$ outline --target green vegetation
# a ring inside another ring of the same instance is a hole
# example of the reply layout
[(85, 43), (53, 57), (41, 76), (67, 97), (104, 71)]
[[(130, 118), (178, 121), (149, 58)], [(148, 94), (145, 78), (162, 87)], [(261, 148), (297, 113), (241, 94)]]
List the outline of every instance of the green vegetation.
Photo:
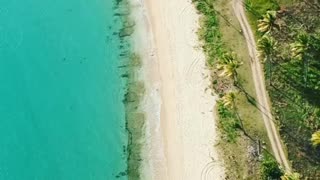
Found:
[(202, 42), (202, 48), (206, 54), (208, 67), (212, 70), (212, 87), (220, 98), (217, 105), (218, 125), (221, 132), (221, 140), (218, 145), (224, 157), (227, 174), (228, 179), (260, 179), (260, 164), (259, 157), (264, 148), (269, 148), (269, 142), (260, 111), (256, 108), (255, 91), (251, 73), (250, 62), (250, 58), (247, 52), (247, 47), (236, 18), (233, 15), (231, 0), (192, 0), (201, 15), (201, 28), (199, 31), (199, 37)]
[[(279, 4), (275, 1), (277, 0), (245, 0), (247, 8), (253, 10), (255, 13), (260, 15), (260, 17), (255, 17), (260, 19), (262, 14), (263, 16), (267, 11), (272, 10), (276, 10), (280, 8)], [(255, 19), (257, 20), (259, 19)]]
[(226, 106), (221, 102), (219, 102), (218, 105), (218, 113), (220, 122), (219, 124), (220, 128), (224, 131), (223, 135), (223, 139), (227, 140), (229, 142), (236, 142), (236, 137), (237, 139), (238, 135), (237, 129), (240, 128), (240, 124), (235, 114), (231, 109)]
[(285, 173), (282, 177), (281, 175), (281, 180), (300, 180), (300, 176), (301, 177), (299, 173)]
[(270, 154), (265, 153), (262, 162), (261, 169), (262, 173), (262, 178), (266, 180), (273, 179), (280, 179), (280, 178), (283, 174), (282, 170), (281, 170), (279, 165), (276, 160), (269, 155)]
[[(272, 104), (273, 114), (277, 123), (280, 128), (280, 133), (288, 149), (289, 159), (292, 163), (292, 167), (301, 174), (301, 178), (308, 179), (314, 179), (320, 177), (320, 151), (317, 138), (320, 127), (320, 64), (319, 60), (320, 56), (320, 19), (318, 18), (320, 9), (319, 1), (295, 1), (291, 0), (273, 1), (271, 0), (261, 6), (261, 0), (247, 0), (247, 11), (250, 18), (252, 27), (256, 30), (256, 34), (259, 44), (259, 49), (263, 54), (264, 58), (269, 58), (270, 60), (264, 61), (265, 65), (266, 78), (271, 82), (267, 87)], [(265, 19), (269, 17), (270, 11), (277, 11), (276, 15), (271, 17), (273, 23)], [(266, 34), (269, 39), (272, 38), (274, 42), (271, 49), (270, 40), (266, 40)], [(277, 53), (269, 53), (270, 49)], [(262, 26), (268, 26), (268, 28)]]
[[(320, 177), (320, 150), (318, 144), (318, 131), (320, 127), (320, 63), (316, 59), (320, 59), (320, 19), (316, 17), (319, 13), (320, 6), (314, 2), (300, 2), (296, 0), (246, 0), (244, 4), (248, 12), (250, 23), (255, 30), (258, 41), (259, 53), (263, 61), (268, 83), (267, 87), (272, 103), (272, 110), (276, 122), (279, 126), (281, 135), (287, 147), (290, 160), (293, 168), (301, 174), (301, 178), (311, 178)], [(193, 0), (199, 12), (203, 15), (201, 19), (202, 27), (199, 32), (199, 36), (203, 43), (202, 47), (207, 55), (208, 65), (212, 70), (212, 87), (221, 99), (218, 103), (217, 109), (219, 118), (219, 126), (222, 131), (222, 140), (220, 144), (224, 152), (228, 177), (232, 179), (258, 179), (265, 171), (258, 172), (255, 168), (273, 164), (261, 163), (247, 149), (256, 145), (255, 140), (259, 139), (266, 143), (265, 149), (269, 148), (268, 139), (259, 112), (255, 107), (255, 94), (251, 76), (249, 57), (244, 50), (246, 45), (237, 22), (232, 13), (231, 0)], [(277, 178), (286, 179), (300, 179), (299, 173), (281, 172)], [(239, 92), (233, 94), (234, 90)]]
[(218, 76), (227, 77), (231, 78), (234, 82), (236, 84), (238, 80), (237, 78), (238, 76), (237, 70), (242, 64), (243, 63), (239, 61), (234, 53), (224, 53), (217, 63), (216, 68), (217, 66), (217, 70), (222, 70), (222, 73)]
[(277, 41), (273, 40), (275, 39), (273, 38), (268, 35), (264, 35), (258, 42), (258, 48), (260, 56), (263, 58), (263, 63), (264, 61), (267, 68), (267, 74), (266, 78), (269, 79), (269, 84), (271, 84), (271, 65), (272, 59), (277, 53)]
[(300, 180), (301, 177), (299, 173), (293, 172), (284, 172), (281, 168), (279, 164), (277, 162), (273, 157), (266, 153), (264, 153), (264, 157), (261, 164), (261, 170), (262, 178), (266, 180), (274, 179), (289, 180)]
[(237, 73), (237, 69), (240, 67), (241, 63), (237, 58), (234, 53), (231, 52), (231, 50), (227, 50), (223, 43), (221, 39), (221, 34), (219, 29), (219, 25), (216, 12), (213, 7), (213, 0), (193, 0), (198, 11), (203, 14), (201, 21), (202, 28), (199, 31), (199, 36), (203, 43), (202, 47), (206, 55), (208, 64), (210, 68), (216, 67), (218, 75), (214, 75), (216, 80), (213, 82), (217, 85), (220, 84), (226, 86), (217, 93), (224, 97), (220, 103), (218, 103), (218, 114), (220, 118), (220, 125), (225, 133), (226, 140), (234, 143), (237, 136), (237, 129), (239, 125), (237, 117), (235, 114), (235, 93), (231, 92), (227, 93), (227, 89), (233, 88), (232, 82), (236, 83), (238, 74)]
[(320, 131), (318, 131), (312, 134), (312, 136), (311, 141), (313, 146), (315, 146), (315, 147), (320, 145)]
[(266, 153), (264, 153), (264, 156), (261, 164), (261, 170), (262, 178), (266, 180), (274, 179), (289, 180), (300, 180), (301, 176), (299, 173), (293, 172), (284, 172), (281, 167), (273, 157)]
[(263, 15), (263, 18), (258, 20), (258, 31), (262, 33), (268, 33), (275, 27), (276, 11), (267, 11), (265, 15)]
[(195, 5), (198, 11), (203, 15), (201, 21), (201, 27), (202, 27), (199, 31), (199, 35), (200, 39), (204, 41), (202, 48), (207, 56), (207, 60), (208, 64), (212, 67), (214, 63), (217, 58), (221, 58), (224, 52), (223, 45), (221, 41), (221, 34), (218, 28), (218, 20), (216, 14), (214, 10), (213, 5), (214, 0), (206, 0), (208, 1), (200, 0), (192, 0), (192, 1)]
[(235, 100), (237, 95), (236, 92), (232, 91), (227, 93), (221, 98), (221, 102), (224, 107), (228, 107), (234, 110), (236, 110)]
[(268, 14), (265, 13), (268, 11), (275, 11), (280, 9), (280, 7), (276, 0), (244, 0), (244, 5), (249, 13), (248, 12), (248, 17), (252, 26), (257, 27), (257, 26), (259, 22), (258, 20), (263, 20), (265, 15), (265, 18), (269, 19)]

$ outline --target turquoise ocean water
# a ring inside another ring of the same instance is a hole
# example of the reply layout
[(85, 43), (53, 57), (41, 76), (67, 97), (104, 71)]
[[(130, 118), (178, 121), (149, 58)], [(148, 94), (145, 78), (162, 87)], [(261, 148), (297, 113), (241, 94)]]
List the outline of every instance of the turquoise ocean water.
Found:
[(124, 171), (126, 167), (126, 157), (124, 157), (123, 146), (127, 141), (124, 129), (124, 108), (122, 103), (121, 82), (118, 69), (119, 61), (119, 40), (115, 32), (118, 27), (115, 23), (113, 0), (0, 0), (0, 180), (113, 180), (118, 173)]

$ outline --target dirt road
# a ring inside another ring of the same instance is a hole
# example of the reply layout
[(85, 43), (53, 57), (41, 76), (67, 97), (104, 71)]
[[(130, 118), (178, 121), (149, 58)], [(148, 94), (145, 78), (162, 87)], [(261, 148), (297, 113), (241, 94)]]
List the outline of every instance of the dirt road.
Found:
[(273, 153), (276, 159), (285, 169), (290, 171), (290, 167), (286, 156), (283, 149), (278, 131), (275, 126), (272, 115), (270, 109), (269, 103), (264, 80), (264, 75), (258, 56), (257, 48), (252, 30), (251, 29), (245, 14), (244, 7), (244, 2), (241, 0), (233, 0), (233, 6), (234, 12), (241, 26), (243, 34), (246, 40), (250, 56), (252, 60), (251, 63), (252, 75), (254, 82), (255, 87), (257, 96), (257, 100), (259, 108), (261, 111), (266, 129), (267, 129), (267, 133), (271, 143)]

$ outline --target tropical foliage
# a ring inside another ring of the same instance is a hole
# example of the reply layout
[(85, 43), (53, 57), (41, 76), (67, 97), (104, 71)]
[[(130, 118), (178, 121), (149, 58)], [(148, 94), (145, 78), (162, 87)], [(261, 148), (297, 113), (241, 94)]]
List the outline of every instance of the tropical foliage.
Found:
[(281, 175), (281, 180), (300, 180), (300, 176), (301, 177), (299, 173), (294, 173), (289, 172), (285, 173), (282, 177)]
[(258, 42), (259, 55), (263, 58), (264, 61), (267, 61), (275, 55), (277, 51), (277, 41), (275, 39), (268, 35), (264, 35)]
[(207, 61), (209, 66), (213, 66), (215, 63), (215, 59), (220, 58), (224, 51), (223, 45), (221, 41), (221, 34), (218, 27), (219, 25), (217, 15), (213, 7), (212, 6), (214, 0), (192, 0), (196, 7), (199, 12), (204, 15), (201, 21), (201, 28), (198, 33), (200, 39), (203, 43), (202, 47), (206, 55)]
[(294, 59), (303, 60), (305, 57), (307, 53), (309, 48), (310, 48), (310, 36), (305, 33), (300, 33), (297, 38), (295, 42), (292, 45), (291, 43), (292, 49), (291, 48), (292, 56)]
[(266, 34), (262, 36), (262, 37), (258, 42), (258, 46), (259, 54), (263, 59), (264, 62), (267, 63), (268, 68), (267, 73), (268, 71), (269, 84), (271, 84), (271, 66), (272, 62), (271, 58), (275, 56), (277, 51), (277, 42), (270, 36)]
[(275, 22), (277, 14), (277, 12), (275, 11), (267, 11), (265, 15), (263, 15), (263, 18), (259, 20), (258, 21), (258, 31), (262, 33), (269, 33), (275, 26)]
[[(279, 10), (275, 15), (271, 13), (266, 12), (262, 19), (250, 24), (260, 24), (254, 27), (260, 32), (256, 34), (260, 39), (258, 43), (259, 54), (265, 63), (264, 70), (269, 76), (272, 86), (267, 86), (272, 103), (271, 102), (274, 116), (279, 124), (280, 133), (287, 147), (289, 159), (292, 163), (292, 168), (301, 174), (301, 178), (312, 179), (316, 177), (320, 177), (320, 153), (319, 148), (313, 148), (312, 146), (320, 147), (320, 140), (318, 130), (320, 126), (320, 45), (320, 18), (318, 18), (319, 12), (320, 2), (313, 1), (293, 2), (288, 6), (280, 5), (280, 9), (272, 9)], [(246, 0), (255, 3), (254, 7), (258, 8), (258, 12), (261, 0)], [(282, 178), (288, 178), (294, 175), (288, 173)], [(260, 17), (255, 13), (250, 11), (251, 16)], [(273, 28), (277, 26), (281, 24), (281, 28)], [(277, 1), (269, 0), (276, 3), (282, 1)]]
[(312, 136), (311, 141), (313, 146), (319, 146), (320, 144), (320, 131), (318, 131), (312, 134)]
[(227, 93), (221, 98), (221, 100), (222, 104), (227, 107), (229, 107), (233, 109), (235, 106), (235, 104), (236, 92), (232, 91)]
[(230, 107), (226, 106), (221, 102), (223, 101), (219, 101), (218, 104), (219, 125), (223, 133), (222, 135), (225, 140), (229, 142), (236, 142), (237, 136), (238, 136), (238, 132), (237, 131), (240, 126), (240, 124), (234, 112)]
[(242, 64), (242, 62), (238, 61), (234, 53), (224, 53), (219, 61), (217, 65), (217, 68), (218, 70), (222, 70), (221, 74), (219, 76), (225, 77), (229, 77), (233, 79), (235, 81), (237, 81), (237, 70)]
[[(217, 81), (228, 81), (223, 84), (226, 88), (221, 88), (218, 93), (225, 94), (218, 103), (219, 126), (223, 131), (223, 135), (226, 140), (230, 142), (235, 142), (236, 138), (238, 134), (237, 132), (239, 125), (238, 120), (234, 112), (234, 106), (235, 94), (231, 92), (226, 94), (225, 90), (233, 86), (228, 80), (229, 78), (235, 82), (237, 78), (237, 68), (242, 64), (237, 59), (234, 53), (229, 53), (222, 42), (221, 38), (221, 34), (219, 30), (219, 24), (216, 12), (213, 7), (214, 0), (192, 0), (192, 1), (199, 12), (203, 15), (201, 21), (201, 28), (198, 33), (200, 39), (203, 43), (202, 47), (206, 55), (207, 60), (209, 67), (217, 67), (218, 71), (220, 71), (218, 76), (216, 77)], [(215, 88), (219, 85), (217, 85), (212, 88)]]
[(271, 155), (265, 153), (262, 163), (261, 168), (262, 174), (262, 178), (266, 180), (273, 179), (280, 179), (280, 178), (283, 174), (282, 170), (281, 170), (279, 165), (274, 158), (270, 156)]

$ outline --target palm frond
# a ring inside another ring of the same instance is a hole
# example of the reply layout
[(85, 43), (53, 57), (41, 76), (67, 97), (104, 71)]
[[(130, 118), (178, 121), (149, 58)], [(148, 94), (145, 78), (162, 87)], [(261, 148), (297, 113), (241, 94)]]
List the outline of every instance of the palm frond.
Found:
[(319, 146), (320, 144), (320, 130), (312, 134), (311, 141), (313, 146)]
[(281, 175), (281, 180), (300, 180), (300, 174), (298, 173), (292, 173), (289, 172), (285, 173), (282, 177)]
[(259, 55), (264, 58), (265, 61), (266, 59), (266, 58), (271, 56), (275, 54), (277, 50), (277, 41), (275, 39), (268, 35), (264, 35), (258, 42), (258, 45)]
[(277, 16), (277, 12), (275, 11), (267, 11), (265, 15), (263, 15), (263, 18), (259, 20), (258, 21), (258, 31), (262, 33), (267, 33), (271, 31), (275, 24), (276, 16)]
[(236, 71), (242, 64), (241, 62), (237, 60), (235, 54), (233, 53), (227, 53), (223, 54), (221, 59), (219, 61), (216, 67), (217, 67), (217, 69), (222, 71), (220, 75), (218, 76), (230, 77), (234, 78), (234, 75), (236, 75)]
[(302, 60), (304, 55), (305, 55), (310, 47), (310, 38), (306, 33), (302, 33), (297, 36), (296, 42), (292, 43), (291, 46), (291, 54), (294, 59)]
[(227, 107), (233, 108), (234, 106), (235, 101), (237, 93), (238, 92), (232, 91), (227, 93), (221, 98), (222, 105), (223, 104), (226, 108)]

